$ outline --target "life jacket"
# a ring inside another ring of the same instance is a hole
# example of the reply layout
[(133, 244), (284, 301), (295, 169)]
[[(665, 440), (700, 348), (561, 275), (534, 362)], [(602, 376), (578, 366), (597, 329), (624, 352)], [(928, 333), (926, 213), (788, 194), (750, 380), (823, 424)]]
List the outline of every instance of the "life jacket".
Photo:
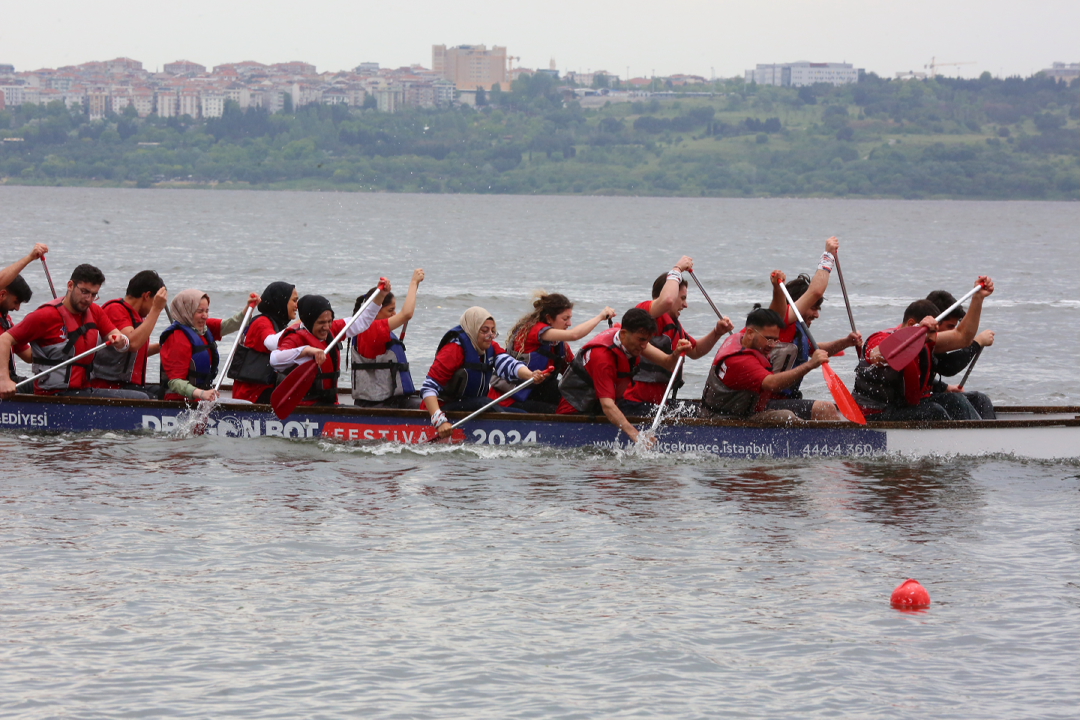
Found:
[[(201, 335), (191, 327), (178, 322), (174, 322), (162, 332), (159, 338), (159, 343), (163, 347), (171, 335), (177, 331), (182, 332), (189, 340), (191, 347), (191, 357), (187, 381), (199, 389), (210, 389), (217, 375), (219, 364), (219, 355), (216, 342), (208, 328), (205, 336)], [(163, 395), (168, 392), (169, 379), (163, 366), (159, 369), (160, 385), (160, 391)]]
[[(776, 343), (771, 351), (769, 356), (774, 372), (783, 372), (808, 362), (810, 357), (810, 340), (798, 322), (787, 326), (793, 330), (787, 333), (787, 328), (780, 333), (781, 342)], [(802, 399), (802, 394), (800, 389), (802, 378), (799, 378), (793, 385), (775, 392), (777, 396), (794, 399)], [(792, 341), (784, 341), (784, 336), (790, 336)]]
[[(234, 357), (227, 371), (227, 376), (231, 379), (254, 384), (275, 386), (277, 382), (277, 374), (270, 364), (270, 353), (247, 347), (245, 342), (247, 333), (255, 321), (251, 322), (245, 330), (236, 346)], [(269, 316), (259, 315), (270, 321), (275, 333), (281, 332), (285, 326), (281, 325)]]
[(352, 377), (352, 397), (356, 400), (375, 402), (381, 402), (394, 397), (407, 396), (415, 393), (415, 388), (409, 369), (405, 346), (395, 333), (391, 332), (391, 340), (386, 343), (385, 351), (373, 358), (364, 357), (358, 350), (360, 335), (354, 337), (350, 344), (350, 357)]
[[(0, 335), (14, 327), (12, 321), (7, 313), (0, 313)], [(14, 348), (13, 346), (9, 360), (9, 376), (12, 380), (16, 380), (17, 376), (15, 361), (15, 355)]]
[[(81, 318), (75, 316), (63, 303), (64, 298), (58, 298), (42, 305), (39, 309), (52, 308), (58, 313), (63, 323), (62, 337), (66, 338), (66, 343), (44, 346), (35, 341), (31, 343), (33, 373), (38, 374), (98, 345), (99, 341), (99, 334), (89, 307)], [(93, 360), (92, 355), (66, 367), (63, 371), (57, 371), (35, 381), (35, 389), (45, 392), (53, 392), (69, 389), (79, 389), (87, 387)]]
[(474, 397), (486, 397), (490, 388), (491, 378), (495, 368), (495, 356), (494, 343), (489, 347), (482, 359), (466, 332), (458, 325), (447, 332), (438, 344), (437, 352), (451, 342), (458, 341), (465, 352), (462, 367), (458, 369), (444, 389), (442, 400), (455, 400)]
[(718, 351), (708, 374), (702, 396), (702, 406), (714, 413), (732, 416), (743, 416), (761, 410), (767, 400), (772, 397), (772, 393), (761, 393), (748, 390), (736, 390), (725, 385), (719, 376), (720, 366), (733, 356), (745, 354), (758, 357), (769, 362), (773, 372), (777, 372), (776, 366), (771, 365), (771, 360), (755, 349), (742, 347), (742, 342), (746, 328), (727, 338)]
[[(872, 365), (866, 359), (869, 351), (876, 347), (886, 338), (905, 326), (901, 326), (875, 333), (866, 340), (863, 356), (856, 369), (852, 395), (864, 412), (875, 413), (883, 411), (888, 406), (907, 407), (905, 372), (893, 370), (887, 363)], [(918, 391), (921, 398), (930, 395), (934, 366), (932, 350), (924, 344), (916, 361), (919, 365), (919, 384)]]
[[(97, 352), (93, 357), (92, 378), (117, 383), (132, 383), (142, 348), (138, 351), (120, 352), (109, 346)], [(142, 320), (122, 298), (116, 298), (105, 303), (100, 307), (104, 309), (114, 304), (119, 304), (127, 311), (133, 328), (137, 328), (142, 324)]]
[[(567, 344), (563, 341), (544, 341), (540, 335), (540, 344), (537, 350), (528, 352), (507, 349), (508, 353), (534, 371), (554, 366), (555, 376), (563, 375), (568, 367), (566, 356)], [(554, 401), (555, 405), (559, 401), (549, 389), (558, 387), (553, 381), (540, 386), (531, 386), (517, 392), (514, 396), (514, 401), (525, 401), (535, 394), (545, 396), (542, 401)], [(501, 394), (508, 392), (524, 381), (516, 380), (512, 382), (496, 377), (493, 381), (493, 388)], [(513, 346), (517, 344), (517, 337), (509, 344)], [(526, 335), (532, 332), (532, 327), (526, 329)], [(551, 327), (546, 323), (536, 323), (547, 327)], [(524, 340), (520, 345), (524, 348)]]
[[(678, 319), (666, 312), (657, 319), (657, 327), (659, 334), (655, 335), (650, 339), (650, 343), (665, 353), (670, 354), (678, 341), (689, 337), (681, 325)], [(635, 382), (662, 384), (666, 386), (671, 377), (671, 372), (642, 358), (634, 379)], [(677, 396), (678, 389), (684, 385), (682, 374), (682, 368), (680, 367), (678, 376), (672, 387), (672, 399)]]
[[(337, 387), (340, 374), (340, 345), (336, 345), (332, 350), (326, 353), (327, 357), (315, 377), (310, 389), (301, 402), (309, 401), (333, 404), (337, 404)], [(325, 350), (328, 343), (317, 339), (305, 326), (289, 328), (282, 333), (281, 342), (294, 333), (299, 336), (303, 344)], [(295, 365), (283, 374), (282, 378), (297, 370), (302, 365)]]
[(602, 410), (596, 394), (594, 381), (586, 368), (587, 358), (592, 351), (610, 352), (616, 361), (616, 400), (621, 399), (635, 376), (638, 366), (637, 358), (630, 356), (614, 342), (621, 329), (618, 325), (597, 335), (583, 347), (573, 361), (559, 383), (559, 388), (564, 399), (580, 413), (589, 414), (599, 414)]

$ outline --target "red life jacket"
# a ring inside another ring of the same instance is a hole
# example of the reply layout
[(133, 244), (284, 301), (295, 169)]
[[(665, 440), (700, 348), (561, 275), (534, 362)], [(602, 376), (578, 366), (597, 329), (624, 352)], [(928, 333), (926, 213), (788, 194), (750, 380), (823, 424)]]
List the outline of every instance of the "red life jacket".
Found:
[(617, 325), (596, 336), (583, 347), (562, 378), (559, 387), (563, 397), (569, 404), (582, 413), (595, 414), (601, 412), (595, 389), (595, 385), (585, 366), (587, 357), (594, 351), (611, 353), (616, 362), (616, 401), (622, 399), (631, 382), (638, 360), (630, 356), (614, 343), (621, 327)]
[(773, 398), (773, 394), (768, 392), (755, 392), (748, 390), (735, 390), (724, 384), (718, 373), (719, 366), (731, 357), (741, 354), (752, 355), (761, 361), (764, 366), (772, 368), (772, 362), (762, 353), (754, 349), (743, 347), (742, 342), (746, 332), (745, 328), (726, 339), (715, 356), (707, 378), (702, 398), (702, 405), (708, 410), (723, 415), (746, 415), (764, 410), (769, 400)]
[[(689, 339), (689, 336), (676, 318), (669, 313), (665, 313), (656, 319), (657, 328), (649, 343), (669, 355), (681, 339)], [(671, 372), (642, 358), (634, 383), (649, 383), (665, 390), (671, 376)], [(683, 385), (681, 368), (673, 389), (674, 396)], [(656, 300), (640, 302), (636, 307), (648, 311)], [(634, 400), (646, 400), (634, 396)], [(653, 402), (659, 402), (658, 398)]]
[[(880, 412), (887, 404), (915, 406), (932, 394), (933, 368), (933, 348), (936, 343), (926, 340), (915, 360), (899, 372), (892, 371), (886, 364), (870, 365), (864, 359), (856, 370), (855, 395), (861, 407), (865, 407), (864, 412)], [(866, 340), (864, 357), (891, 335), (907, 326), (902, 325), (874, 333)]]
[[(320, 367), (311, 388), (299, 404), (310, 405), (319, 402), (337, 404), (337, 385), (340, 374), (340, 344), (326, 354), (326, 359)], [(278, 347), (290, 335), (295, 334), (301, 339), (302, 343), (322, 350), (326, 349), (328, 342), (320, 340), (304, 326), (287, 328), (281, 335)], [(294, 365), (285, 375), (293, 372), (301, 365)]]
[[(63, 325), (61, 335), (67, 342), (44, 346), (35, 340), (31, 342), (33, 373), (37, 374), (99, 345), (99, 334), (89, 307), (81, 318), (76, 316), (63, 304), (64, 298), (58, 298), (42, 305), (39, 309), (52, 308), (58, 313)], [(46, 395), (68, 389), (80, 389), (88, 387), (90, 372), (93, 362), (93, 356), (88, 356), (75, 363), (35, 381), (35, 391)]]

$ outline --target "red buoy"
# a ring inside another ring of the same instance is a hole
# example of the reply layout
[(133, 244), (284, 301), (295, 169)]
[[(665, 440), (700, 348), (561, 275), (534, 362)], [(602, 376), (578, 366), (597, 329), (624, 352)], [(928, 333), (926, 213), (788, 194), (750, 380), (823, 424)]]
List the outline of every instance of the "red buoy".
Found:
[(928, 608), (931, 602), (928, 591), (916, 579), (908, 579), (894, 590), (891, 597), (891, 604), (894, 608), (906, 610)]

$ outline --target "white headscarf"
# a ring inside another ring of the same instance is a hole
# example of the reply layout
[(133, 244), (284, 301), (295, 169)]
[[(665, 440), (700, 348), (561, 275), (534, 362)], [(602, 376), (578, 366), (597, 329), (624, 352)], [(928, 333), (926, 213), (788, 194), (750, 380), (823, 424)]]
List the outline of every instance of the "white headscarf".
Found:
[(474, 347), (478, 347), (478, 337), (480, 329), (486, 320), (494, 320), (493, 316), (485, 309), (477, 305), (466, 310), (459, 320), (459, 324), (466, 333), (472, 342)]

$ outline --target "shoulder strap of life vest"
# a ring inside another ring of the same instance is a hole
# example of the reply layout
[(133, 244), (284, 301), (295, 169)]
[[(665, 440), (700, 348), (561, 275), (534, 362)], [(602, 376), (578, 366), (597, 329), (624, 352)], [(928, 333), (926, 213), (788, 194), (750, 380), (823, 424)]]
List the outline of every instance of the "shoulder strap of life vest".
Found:
[(120, 304), (128, 314), (133, 328), (138, 328), (141, 324), (143, 320), (137, 320), (135, 312), (123, 298), (116, 298), (106, 302), (101, 306), (103, 310), (113, 304)]

